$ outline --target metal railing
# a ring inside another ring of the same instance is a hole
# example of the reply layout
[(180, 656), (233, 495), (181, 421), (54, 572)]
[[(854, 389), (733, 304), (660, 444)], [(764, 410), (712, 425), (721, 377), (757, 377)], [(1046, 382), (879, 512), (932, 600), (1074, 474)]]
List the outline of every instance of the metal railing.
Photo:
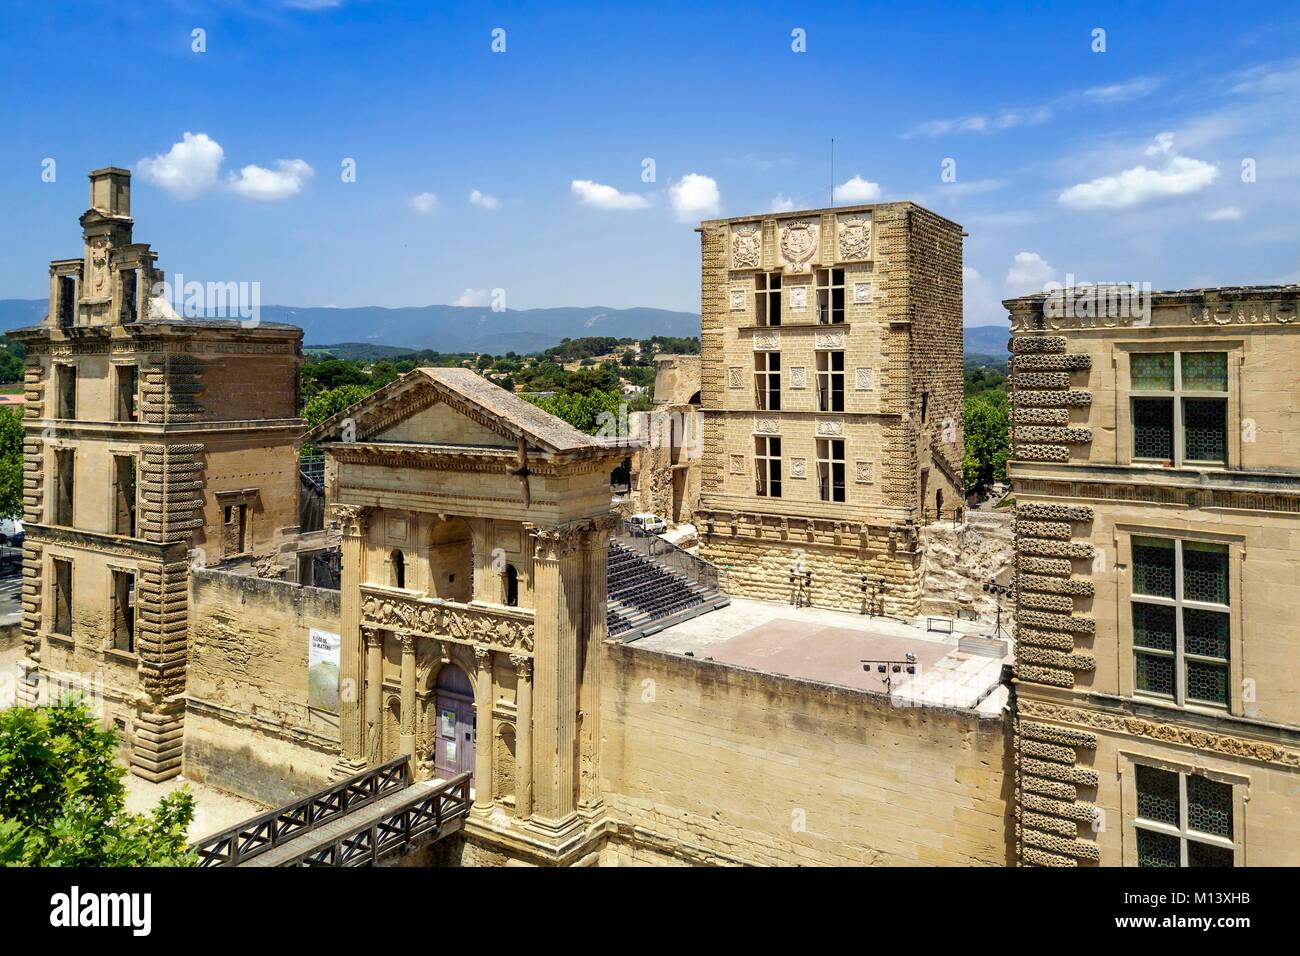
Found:
[(426, 833), (439, 834), (447, 823), (468, 815), (470, 804), (470, 786), (472, 773), (466, 772), (407, 804), (322, 846), (310, 849), (280, 864), (286, 866), (347, 867), (373, 865), (381, 856), (400, 849)]
[(688, 580), (714, 590), (719, 590), (719, 574), (716, 566), (694, 555), (656, 534), (632, 533), (632, 526), (624, 519), (620, 518), (611, 538), (613, 542), (683, 576)]
[(303, 456), (299, 461), (300, 471), (304, 478), (312, 482), (319, 487), (323, 487), (324, 481), (325, 458), (323, 454)]
[(192, 845), (190, 849), (198, 855), (200, 867), (235, 866), (389, 794), (406, 788), (410, 782), (410, 756), (403, 756), (356, 775), (293, 803), (268, 812)]

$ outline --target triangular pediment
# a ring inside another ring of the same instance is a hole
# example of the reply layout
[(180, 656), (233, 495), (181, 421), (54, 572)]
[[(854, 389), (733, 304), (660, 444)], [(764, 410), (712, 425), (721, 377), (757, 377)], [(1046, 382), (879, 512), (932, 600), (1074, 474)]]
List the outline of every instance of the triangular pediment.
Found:
[(517, 448), (521, 438), (532, 448), (545, 452), (604, 452), (605, 445), (467, 369), (425, 369), (415, 369), (308, 432), (304, 439), (314, 442), (349, 441), (484, 447)]

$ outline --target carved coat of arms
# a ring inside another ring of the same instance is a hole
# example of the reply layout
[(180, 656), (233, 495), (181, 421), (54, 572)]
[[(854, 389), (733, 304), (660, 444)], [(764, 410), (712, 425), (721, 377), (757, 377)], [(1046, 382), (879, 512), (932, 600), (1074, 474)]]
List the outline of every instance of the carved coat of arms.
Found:
[(839, 220), (839, 231), (840, 259), (849, 260), (866, 259), (870, 257), (870, 221), (860, 216), (853, 216)]
[(732, 269), (739, 269), (757, 268), (760, 264), (761, 248), (761, 238), (760, 229), (757, 224), (741, 224), (734, 227), (732, 233)]
[(818, 233), (816, 225), (809, 221), (796, 221), (782, 224), (780, 246), (783, 259), (796, 271), (804, 271), (817, 249)]

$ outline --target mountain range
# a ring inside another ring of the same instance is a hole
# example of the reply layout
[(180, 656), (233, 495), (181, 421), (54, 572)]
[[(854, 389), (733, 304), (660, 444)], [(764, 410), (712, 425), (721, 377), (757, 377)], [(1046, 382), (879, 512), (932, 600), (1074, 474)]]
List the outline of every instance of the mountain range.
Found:
[[(306, 346), (346, 343), (451, 352), (526, 353), (540, 351), (560, 343), (562, 339), (602, 335), (630, 338), (647, 338), (651, 336), (699, 336), (698, 314), (650, 308), (565, 307), (494, 312), (488, 308), (442, 305), (399, 308), (374, 307), (339, 308), (262, 305), (261, 320), (290, 323), (304, 328)], [(998, 363), (1006, 360), (1007, 327), (992, 325), (965, 328), (965, 349), (968, 359), (986, 356)], [(0, 330), (36, 324), (48, 310), (45, 299), (0, 299)]]

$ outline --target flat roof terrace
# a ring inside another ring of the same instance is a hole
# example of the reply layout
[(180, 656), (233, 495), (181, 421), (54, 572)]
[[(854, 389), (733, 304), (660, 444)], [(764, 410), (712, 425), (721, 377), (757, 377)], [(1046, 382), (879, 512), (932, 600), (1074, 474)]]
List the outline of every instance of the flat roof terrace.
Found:
[[(927, 630), (927, 618), (909, 622), (818, 608), (797, 608), (791, 605), (734, 598), (728, 606), (669, 627), (634, 642), (635, 647), (704, 659), (761, 672), (888, 695), (897, 706), (945, 707), (976, 711), (985, 716), (997, 716), (1007, 701), (1008, 691), (1002, 680), (1003, 666), (1012, 663), (1011, 640), (990, 640), (988, 626), (966, 621), (952, 621), (952, 634)], [(896, 672), (888, 664), (883, 675), (876, 664), (883, 662), (908, 662), (911, 653), (915, 672), (909, 675), (905, 665)], [(864, 670), (863, 661), (873, 662), (870, 670)]]

